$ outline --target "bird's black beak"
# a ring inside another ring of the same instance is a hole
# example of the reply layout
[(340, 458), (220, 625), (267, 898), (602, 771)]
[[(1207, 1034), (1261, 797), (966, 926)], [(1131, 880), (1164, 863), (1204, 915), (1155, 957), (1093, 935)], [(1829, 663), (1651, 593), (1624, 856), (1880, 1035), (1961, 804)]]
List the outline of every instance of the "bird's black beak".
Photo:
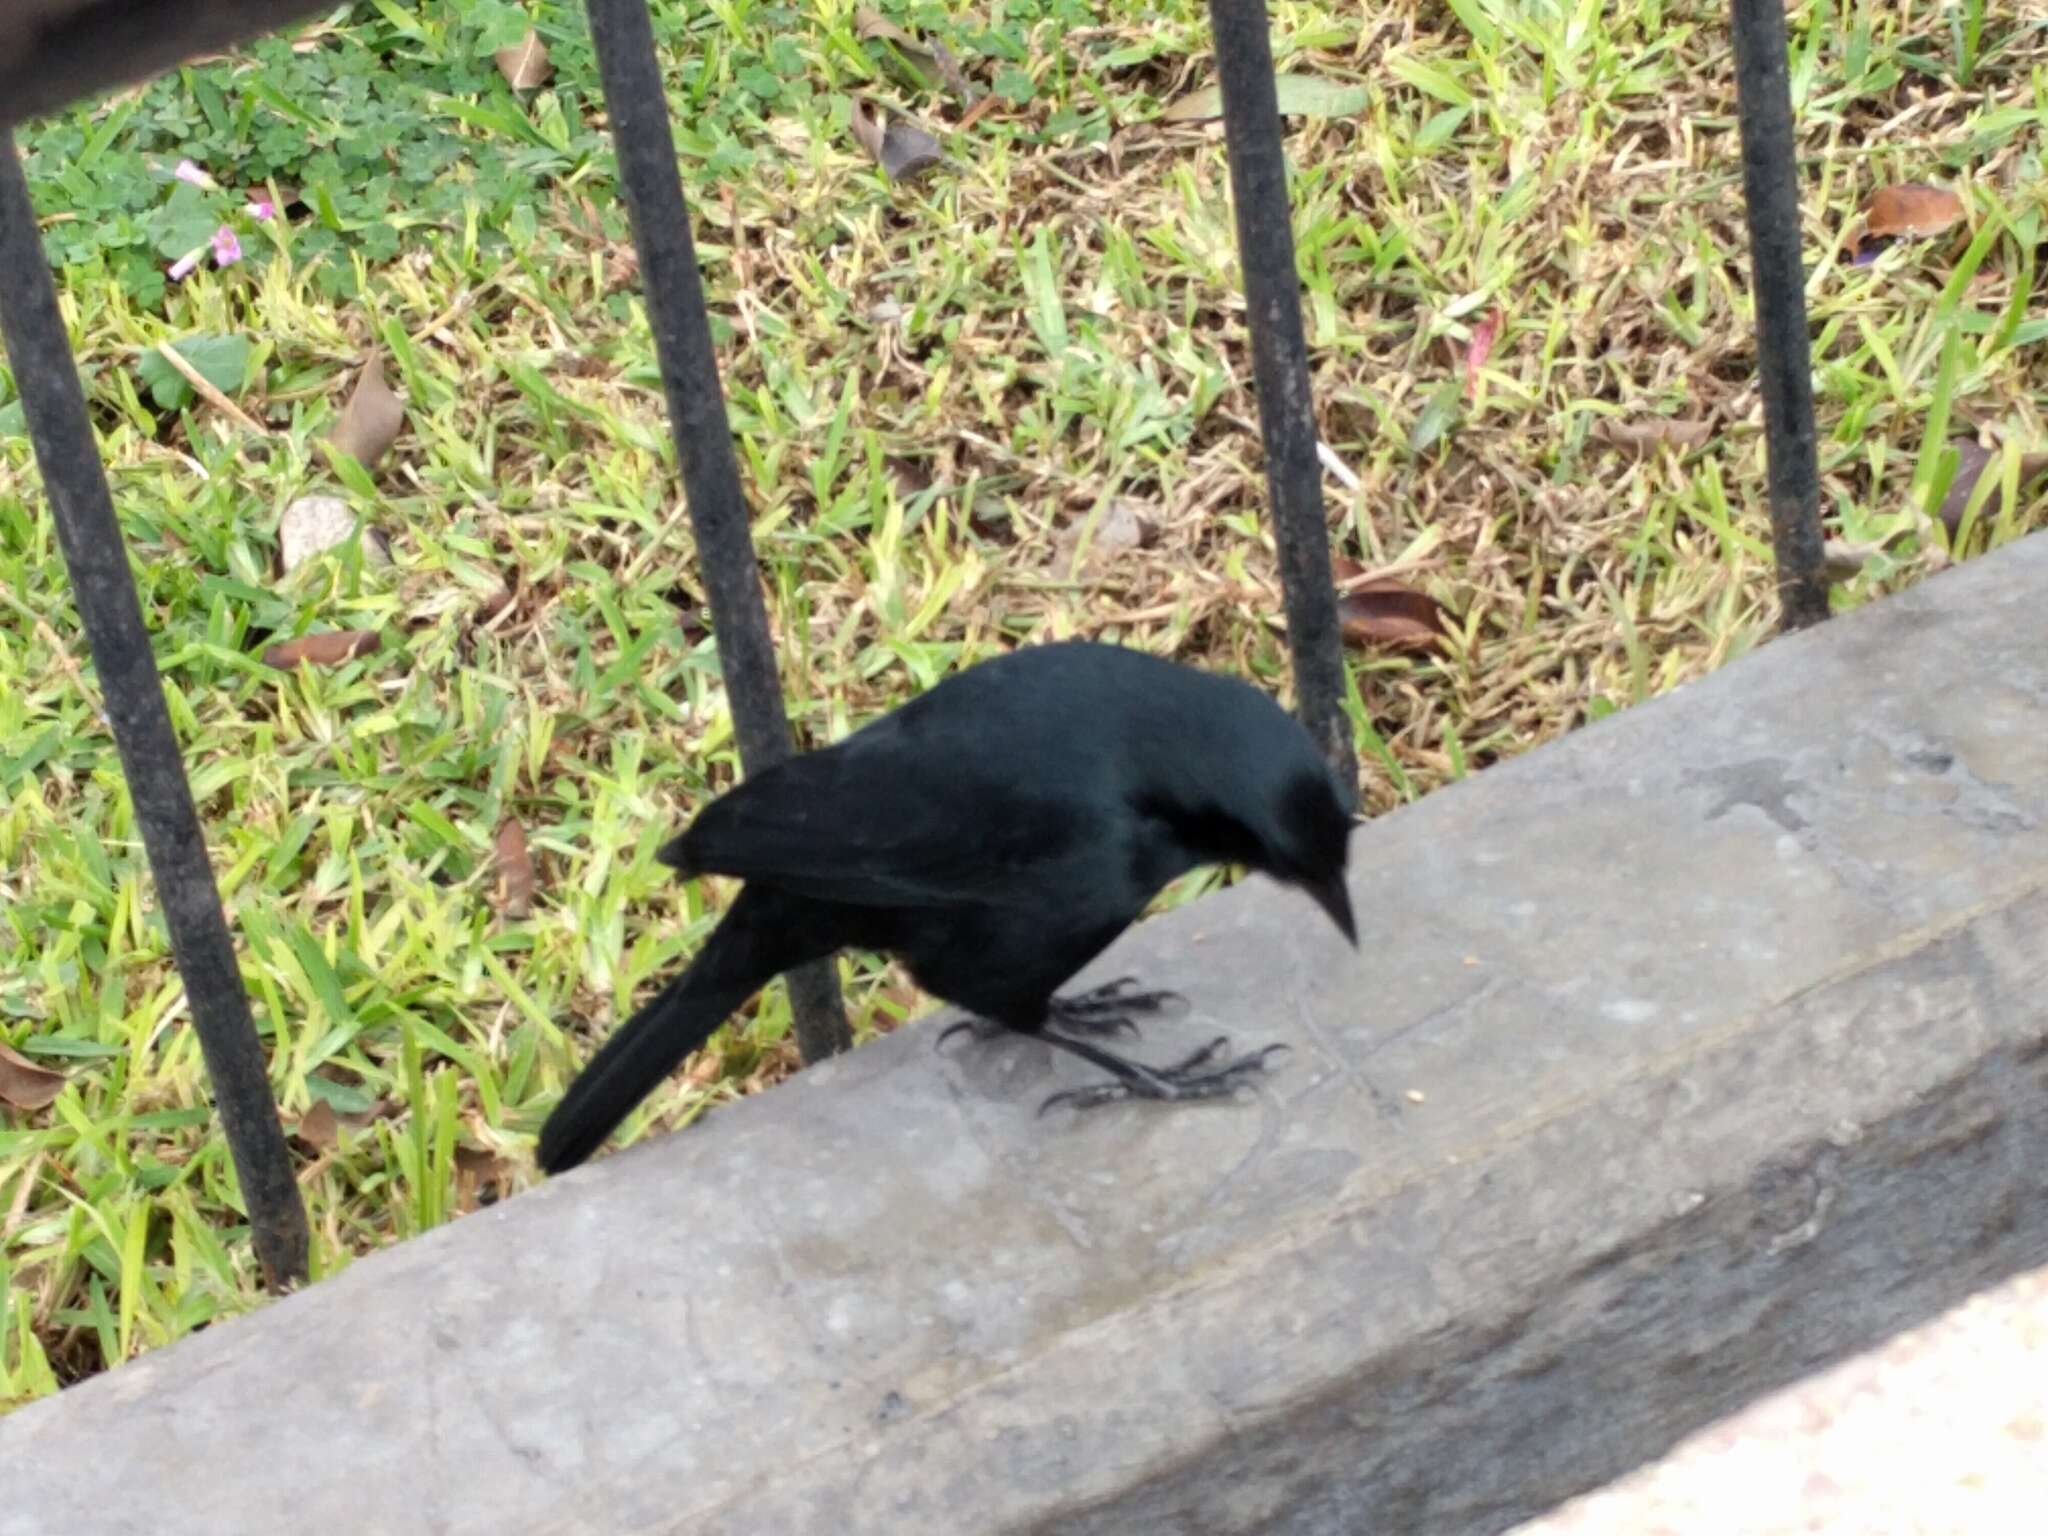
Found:
[(1354, 920), (1343, 870), (1338, 871), (1325, 879), (1303, 881), (1303, 888), (1328, 915), (1355, 950), (1358, 944)]

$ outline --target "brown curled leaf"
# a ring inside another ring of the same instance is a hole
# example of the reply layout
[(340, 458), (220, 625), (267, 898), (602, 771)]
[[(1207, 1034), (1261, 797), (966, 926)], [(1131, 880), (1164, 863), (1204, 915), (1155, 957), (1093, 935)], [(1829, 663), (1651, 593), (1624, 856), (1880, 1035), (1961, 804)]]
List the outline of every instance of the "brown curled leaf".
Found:
[(19, 1054), (0, 1040), (0, 1101), (24, 1111), (40, 1110), (55, 1100), (67, 1080), (65, 1074), (40, 1065)]
[(343, 630), (309, 634), (268, 647), (262, 657), (264, 664), (282, 670), (291, 670), (303, 662), (318, 666), (335, 666), (371, 653), (378, 649), (379, 637), (375, 630)]
[(404, 406), (386, 380), (381, 352), (373, 352), (361, 367), (353, 390), (329, 438), (332, 446), (352, 456), (367, 469), (375, 467), (393, 445), (405, 422)]
[(943, 159), (942, 147), (933, 135), (909, 120), (887, 114), (886, 109), (856, 99), (851, 105), (850, 128), (862, 148), (879, 164), (890, 181), (897, 182), (912, 178), (938, 165)]
[(881, 39), (890, 42), (907, 51), (929, 57), (931, 50), (912, 35), (870, 7), (859, 7), (855, 13), (856, 35), (865, 40)]
[(1942, 233), (1962, 220), (1966, 210), (1961, 198), (1948, 189), (1927, 184), (1907, 183), (1880, 188), (1865, 207), (1864, 225), (1867, 235), (1877, 238), (1926, 237)]
[(1441, 605), (1427, 595), (1390, 578), (1379, 578), (1342, 597), (1338, 605), (1343, 636), (1353, 643), (1395, 650), (1446, 650), (1449, 630)]
[(1354, 644), (1394, 650), (1447, 650), (1452, 631), (1448, 616), (1436, 599), (1389, 576), (1368, 577), (1363, 567), (1345, 556), (1332, 556), (1333, 574), (1339, 585), (1338, 611), (1343, 638)]
[(339, 1138), (339, 1119), (332, 1105), (324, 1098), (315, 1097), (300, 1118), (295, 1133), (299, 1139), (318, 1151), (325, 1151), (337, 1145)]
[(495, 50), (493, 59), (508, 85), (515, 90), (528, 90), (537, 88), (547, 80), (554, 70), (548, 51), (540, 39), (537, 30), (530, 28), (519, 44)]
[(1867, 265), (1885, 248), (1901, 240), (1930, 237), (1945, 232), (1963, 219), (1967, 210), (1960, 196), (1947, 189), (1918, 182), (1878, 188), (1865, 206), (1863, 219), (1846, 234), (1843, 244), (1852, 265)]
[[(1959, 457), (1955, 473), (1936, 515), (1952, 540), (1957, 536), (1981, 477), (1990, 473), (1995, 481), (1978, 509), (1978, 526), (1989, 524), (2003, 513), (2006, 499), (2003, 484), (2003, 450), (1996, 446), (1987, 448), (1971, 438), (1956, 438), (1950, 444)], [(2029, 484), (2048, 467), (2048, 454), (2021, 454), (2019, 458), (2017, 478), (2024, 501)]]

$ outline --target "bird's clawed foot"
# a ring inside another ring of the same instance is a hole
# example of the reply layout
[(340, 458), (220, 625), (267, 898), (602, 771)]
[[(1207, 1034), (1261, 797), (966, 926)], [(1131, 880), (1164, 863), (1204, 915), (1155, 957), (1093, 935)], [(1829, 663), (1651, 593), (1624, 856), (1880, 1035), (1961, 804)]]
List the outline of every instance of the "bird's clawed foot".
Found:
[[(1233, 1097), (1289, 1046), (1277, 1043), (1234, 1061), (1229, 1037), (1219, 1036), (1171, 1066), (1154, 1067), (1114, 1053), (1095, 1041), (1124, 1029), (1139, 1034), (1132, 1014), (1178, 1014), (1187, 1011), (1186, 998), (1169, 991), (1136, 991), (1136, 978), (1127, 976), (1073, 996), (1053, 998), (1042, 1026), (1033, 1033), (1052, 1045), (1084, 1059), (1112, 1075), (1109, 1081), (1054, 1093), (1040, 1105), (1040, 1115), (1060, 1104), (1082, 1109), (1130, 1099), (1175, 1102)], [(963, 1030), (982, 1036), (1000, 1032), (1001, 1026), (972, 1016), (953, 1023), (939, 1035), (938, 1046)]]
[(1075, 996), (1053, 998), (1048, 1008), (1048, 1022), (1075, 1034), (1108, 1035), (1127, 1029), (1135, 1039), (1140, 1036), (1133, 1014), (1177, 1016), (1187, 1011), (1186, 998), (1169, 990), (1135, 991), (1137, 978), (1124, 976)]
[(1290, 1049), (1284, 1044), (1271, 1045), (1236, 1061), (1228, 1060), (1232, 1048), (1227, 1036), (1218, 1036), (1180, 1062), (1160, 1069), (1116, 1057), (1048, 1030), (1044, 1037), (1115, 1074), (1111, 1081), (1054, 1093), (1040, 1105), (1039, 1115), (1062, 1103), (1081, 1110), (1133, 1098), (1176, 1101), (1231, 1097), (1253, 1077), (1265, 1071), (1268, 1061)]

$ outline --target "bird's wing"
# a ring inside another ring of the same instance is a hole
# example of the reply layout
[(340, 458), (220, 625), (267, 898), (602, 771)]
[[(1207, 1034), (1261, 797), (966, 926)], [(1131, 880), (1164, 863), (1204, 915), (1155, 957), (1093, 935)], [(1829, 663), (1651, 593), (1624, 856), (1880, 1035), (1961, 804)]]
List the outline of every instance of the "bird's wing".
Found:
[(715, 873), (777, 885), (794, 893), (861, 906), (928, 906), (1017, 895), (1026, 875), (1057, 862), (1082, 843), (1101, 840), (1101, 829), (1074, 797), (1036, 798), (996, 774), (1000, 765), (913, 752), (847, 749), (838, 748), (799, 755), (747, 780), (705, 808), (687, 831), (662, 850), (663, 860), (688, 873)]

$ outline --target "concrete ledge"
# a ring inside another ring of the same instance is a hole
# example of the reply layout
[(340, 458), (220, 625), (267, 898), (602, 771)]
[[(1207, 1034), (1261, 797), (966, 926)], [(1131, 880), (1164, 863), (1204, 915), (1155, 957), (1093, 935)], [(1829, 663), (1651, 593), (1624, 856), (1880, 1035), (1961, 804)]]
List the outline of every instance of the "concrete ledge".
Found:
[(2048, 1257), (2048, 540), (2024, 541), (1380, 820), (1360, 833), (1354, 896), (1368, 944), (1353, 958), (1303, 900), (1254, 882), (1142, 927), (1097, 972), (1138, 971), (1189, 993), (1196, 1016), (1146, 1041), (1161, 1056), (1214, 1029), (1298, 1047), (1260, 1104), (1034, 1121), (1037, 1100), (1070, 1069), (1027, 1041), (934, 1053), (930, 1020), (673, 1137), (641, 1146), (356, 1266), (342, 1277), (0, 1421), (0, 1460), (36, 1470), (0, 1507), (0, 1536), (321, 1528), (377, 1533), (1062, 1532), (1495, 1533), (1608, 1481), (1739, 1406)]
[(0, 25), (0, 125), (22, 121), (131, 84), (197, 56), (238, 45), (329, 7), (331, 0), (5, 0), (5, 23)]

